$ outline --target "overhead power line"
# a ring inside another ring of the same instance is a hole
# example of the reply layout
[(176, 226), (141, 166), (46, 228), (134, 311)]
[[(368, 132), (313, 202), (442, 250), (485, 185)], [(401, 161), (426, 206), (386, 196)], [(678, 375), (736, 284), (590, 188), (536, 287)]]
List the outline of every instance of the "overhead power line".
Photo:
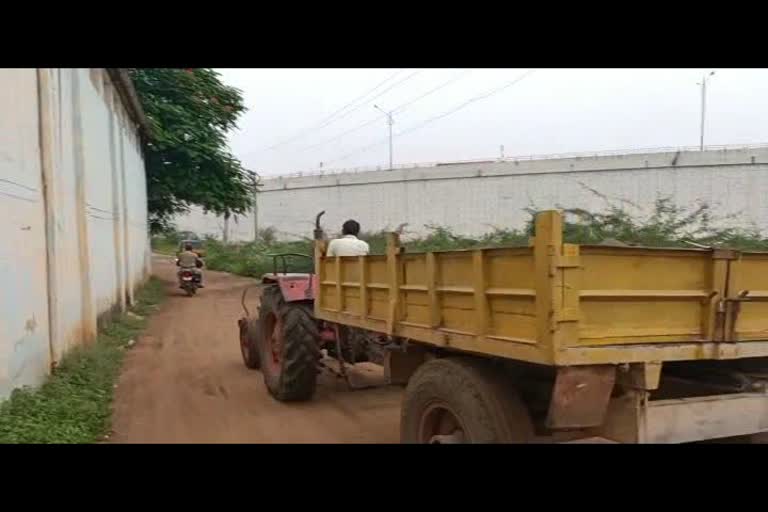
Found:
[(337, 116), (309, 130), (305, 130), (304, 132), (297, 136), (273, 146), (267, 149), (272, 149), (297, 139), (309, 133), (320, 130), (337, 121), (344, 118), (363, 107), (365, 105), (380, 97), (396, 87), (407, 81), (423, 71), (416, 71), (386, 88), (374, 96), (363, 100), (363, 101), (356, 106)]
[[(395, 108), (392, 112), (393, 114), (402, 112), (409, 106), (418, 101), (459, 80), (471, 72), (471, 70), (461, 73), (442, 83), (436, 87), (417, 97)], [(337, 140), (349, 134), (371, 125), (381, 120), (382, 116), (378, 116), (323, 141), (309, 146), (299, 150), (299, 152), (303, 152), (308, 151)]]
[[(517, 78), (485, 93), (474, 97), (467, 100), (456, 107), (450, 110), (421, 122), (407, 129), (395, 134), (394, 137), (398, 137), (410, 133), (419, 129), (426, 125), (450, 115), (458, 111), (475, 102), (482, 100), (499, 93), (518, 83), (532, 74), (536, 70), (530, 70)], [(385, 143), (388, 141), (388, 137), (371, 144), (356, 149), (336, 159), (326, 161), (326, 163), (331, 163), (345, 160), (354, 155)]]
[(403, 111), (408, 107), (414, 103), (453, 83), (462, 78), (471, 72), (471, 70), (467, 70), (457, 75), (445, 82), (432, 89), (421, 95), (399, 106), (394, 109), (393, 113), (399, 113)]
[(402, 72), (402, 70), (399, 70), (394, 73), (360, 96), (359, 96), (317, 123), (308, 127), (294, 135), (275, 144), (265, 149), (272, 149), (276, 148), (301, 137), (308, 132), (322, 127), (332, 122), (334, 117), (354, 104), (361, 99), (364, 98), (378, 89)]
[(398, 86), (412, 78), (422, 72), (421, 70), (414, 72), (385, 89), (374, 96), (365, 100), (365, 101), (343, 114), (328, 122), (321, 126), (318, 126), (317, 129), (320, 129), (334, 122), (344, 118), (368, 104), (387, 93), (392, 89)]
[(452, 114), (475, 102), (485, 99), (502, 91), (516, 84), (532, 74), (536, 70), (530, 70), (519, 77), (501, 86), (482, 95), (470, 99), (453, 109), (437, 116), (426, 120), (415, 126), (395, 135), (400, 136), (412, 132), (428, 124)]

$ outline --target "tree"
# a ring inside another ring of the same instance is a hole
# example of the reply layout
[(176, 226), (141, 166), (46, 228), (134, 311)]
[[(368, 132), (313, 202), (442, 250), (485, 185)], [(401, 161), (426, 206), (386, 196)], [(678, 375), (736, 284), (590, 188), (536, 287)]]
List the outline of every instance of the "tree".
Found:
[(149, 219), (152, 232), (158, 232), (168, 228), (173, 216), (189, 211), (189, 205), (198, 205), (205, 211), (228, 217), (245, 213), (252, 205), (254, 188), (257, 184), (255, 175), (244, 169), (240, 161), (232, 155), (227, 146), (227, 134), (237, 127), (236, 121), (245, 111), (240, 90), (221, 83), (219, 74), (210, 69), (175, 69), (163, 68), (145, 69), (139, 68), (129, 70), (143, 108), (152, 128), (152, 136), (145, 144)]

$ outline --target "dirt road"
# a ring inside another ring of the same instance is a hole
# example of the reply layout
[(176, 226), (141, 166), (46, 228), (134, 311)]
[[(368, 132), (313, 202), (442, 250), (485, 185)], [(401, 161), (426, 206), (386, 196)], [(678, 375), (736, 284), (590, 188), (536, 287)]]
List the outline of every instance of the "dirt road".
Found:
[[(259, 372), (244, 368), (239, 351), (237, 320), (241, 314), (241, 293), (253, 280), (215, 272), (206, 271), (206, 287), (196, 297), (186, 298), (175, 286), (175, 270), (170, 257), (154, 257), (154, 272), (167, 283), (169, 297), (151, 320), (148, 329), (127, 355), (116, 393), (113, 431), (110, 442), (121, 443), (399, 443), (399, 410), (402, 388), (387, 387), (351, 392), (331, 374), (321, 375), (315, 400), (305, 403), (280, 404), (269, 396)], [(382, 382), (380, 366), (365, 365), (355, 369), (353, 377), (359, 383)], [(249, 300), (248, 304), (252, 309), (256, 300)]]

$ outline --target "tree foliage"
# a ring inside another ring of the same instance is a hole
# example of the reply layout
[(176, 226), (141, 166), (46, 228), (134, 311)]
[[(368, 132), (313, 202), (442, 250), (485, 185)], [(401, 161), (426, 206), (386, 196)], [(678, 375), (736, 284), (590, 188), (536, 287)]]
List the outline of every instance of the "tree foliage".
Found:
[(174, 215), (188, 211), (190, 205), (196, 205), (216, 214), (226, 216), (244, 214), (251, 206), (256, 179), (230, 152), (227, 145), (227, 134), (237, 127), (236, 122), (245, 111), (240, 90), (221, 83), (219, 74), (210, 69), (137, 68), (129, 71), (153, 132), (151, 138), (145, 145), (149, 214), (151, 231), (157, 232), (168, 228)]

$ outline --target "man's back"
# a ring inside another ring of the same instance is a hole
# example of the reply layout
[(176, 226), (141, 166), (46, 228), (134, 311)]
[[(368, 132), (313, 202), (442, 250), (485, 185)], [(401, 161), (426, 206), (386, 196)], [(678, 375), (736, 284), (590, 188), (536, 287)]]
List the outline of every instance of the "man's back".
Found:
[(196, 265), (198, 258), (197, 254), (191, 251), (185, 251), (180, 253), (178, 257), (179, 261), (179, 266), (186, 268), (192, 268), (196, 267)]
[(360, 240), (354, 235), (346, 235), (341, 238), (332, 240), (329, 244), (327, 252), (327, 257), (342, 256), (361, 256), (368, 255), (370, 251), (369, 245), (367, 242)]

